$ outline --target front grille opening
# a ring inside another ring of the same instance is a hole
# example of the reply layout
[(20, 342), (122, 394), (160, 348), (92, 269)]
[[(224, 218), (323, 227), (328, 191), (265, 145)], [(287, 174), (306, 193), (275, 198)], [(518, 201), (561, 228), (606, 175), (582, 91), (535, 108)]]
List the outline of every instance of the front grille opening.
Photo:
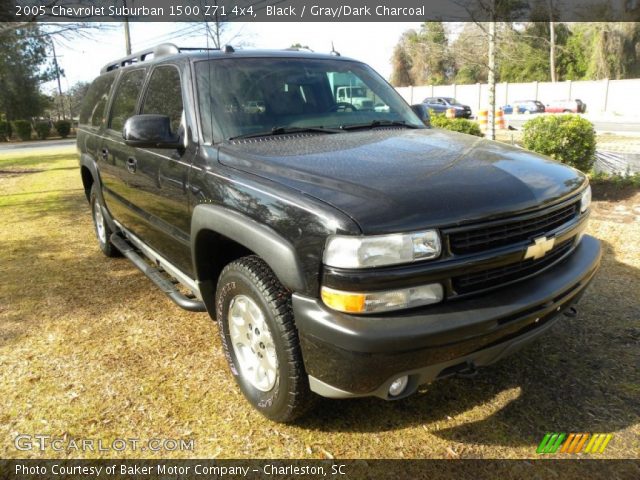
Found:
[(540, 259), (531, 259), (516, 263), (469, 274), (459, 276), (452, 279), (453, 283), (453, 287), (457, 294), (468, 294), (484, 290), (522, 279), (535, 274), (552, 265), (567, 253), (572, 248), (574, 241), (573, 237), (554, 247), (546, 256)]
[(546, 210), (541, 212), (539, 216), (532, 218), (505, 223), (500, 225), (472, 227), (468, 230), (461, 232), (457, 232), (449, 234), (449, 241), (452, 254), (466, 254), (480, 252), (534, 238), (547, 233), (574, 219), (578, 213), (578, 203), (573, 204), (551, 211)]

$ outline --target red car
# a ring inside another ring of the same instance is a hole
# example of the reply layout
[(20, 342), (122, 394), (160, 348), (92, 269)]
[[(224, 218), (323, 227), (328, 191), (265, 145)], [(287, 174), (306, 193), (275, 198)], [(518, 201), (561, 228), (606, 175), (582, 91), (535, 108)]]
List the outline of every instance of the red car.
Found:
[(586, 110), (586, 104), (577, 98), (576, 100), (561, 100), (553, 101), (547, 104), (546, 103), (545, 111), (549, 113), (584, 113)]

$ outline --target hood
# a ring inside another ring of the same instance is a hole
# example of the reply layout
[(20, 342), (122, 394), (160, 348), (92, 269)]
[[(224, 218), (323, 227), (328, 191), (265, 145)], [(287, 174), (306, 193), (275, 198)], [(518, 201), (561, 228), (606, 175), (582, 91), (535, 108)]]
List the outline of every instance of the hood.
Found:
[(582, 174), (547, 158), (521, 149), (467, 135), (435, 129), (378, 128), (373, 130), (334, 134), (307, 134), (249, 139), (221, 146), (219, 152), (220, 162), (230, 167), (271, 179), (331, 205), (353, 218), (365, 234), (386, 233), (415, 230), (436, 226), (447, 226), (518, 213), (555, 202), (572, 194), (584, 184), (586, 178)]

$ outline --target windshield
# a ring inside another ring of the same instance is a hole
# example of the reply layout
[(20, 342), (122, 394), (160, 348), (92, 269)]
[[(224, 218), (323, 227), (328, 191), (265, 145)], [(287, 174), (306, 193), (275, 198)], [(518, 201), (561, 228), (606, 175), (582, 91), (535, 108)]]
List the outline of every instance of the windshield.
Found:
[(422, 123), (396, 91), (391, 87), (375, 72), (364, 64), (342, 60), (293, 58), (232, 58), (200, 61), (196, 63), (197, 86), (201, 121), (206, 142), (211, 143), (239, 136), (271, 131), (275, 129), (320, 127), (334, 129), (375, 122), (403, 122), (414, 127), (423, 127)]
[(445, 97), (444, 100), (451, 105), (461, 105), (459, 106), (463, 105), (454, 98), (449, 97)]

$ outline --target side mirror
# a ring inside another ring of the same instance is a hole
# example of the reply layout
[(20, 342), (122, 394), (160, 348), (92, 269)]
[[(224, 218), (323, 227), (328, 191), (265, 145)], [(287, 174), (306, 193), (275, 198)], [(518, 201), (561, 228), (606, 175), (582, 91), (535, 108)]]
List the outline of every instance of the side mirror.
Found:
[(413, 111), (424, 124), (429, 127), (431, 126), (430, 122), (430, 118), (429, 109), (425, 104), (416, 104), (411, 106)]
[(147, 114), (136, 115), (127, 119), (123, 129), (123, 136), (125, 143), (129, 146), (143, 148), (159, 148), (176, 149), (182, 146), (181, 140), (179, 136), (172, 133), (170, 119), (167, 115)]

